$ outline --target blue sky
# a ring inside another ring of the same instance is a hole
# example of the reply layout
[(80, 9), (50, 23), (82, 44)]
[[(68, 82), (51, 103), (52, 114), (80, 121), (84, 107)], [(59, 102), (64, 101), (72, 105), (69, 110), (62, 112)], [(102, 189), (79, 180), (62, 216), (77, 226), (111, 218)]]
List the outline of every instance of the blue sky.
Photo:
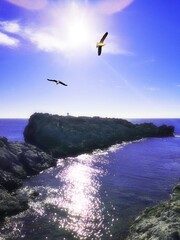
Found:
[[(180, 118), (180, 30), (179, 26), (180, 18), (180, 7), (179, 0), (158, 0), (154, 1), (136, 0), (81, 0), (77, 1), (65, 0), (0, 0), (0, 7), (0, 118), (27, 118), (35, 112), (46, 112), (61, 115), (69, 114), (75, 116), (94, 116), (128, 118)], [(96, 44), (107, 30), (108, 34), (101, 56), (97, 55)], [(47, 78), (58, 79), (64, 82), (69, 86), (56, 85), (46, 80)]]

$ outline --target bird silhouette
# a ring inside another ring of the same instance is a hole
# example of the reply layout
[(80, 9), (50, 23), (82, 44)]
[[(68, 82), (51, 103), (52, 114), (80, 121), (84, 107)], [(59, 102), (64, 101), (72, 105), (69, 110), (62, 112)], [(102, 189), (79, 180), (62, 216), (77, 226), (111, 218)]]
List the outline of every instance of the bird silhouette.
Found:
[(62, 84), (62, 85), (66, 86), (68, 85), (59, 80), (47, 79), (48, 81), (55, 82), (58, 86), (58, 84)]
[(100, 42), (98, 42), (96, 46), (98, 49), (98, 56), (100, 56), (102, 51), (102, 47), (105, 46), (104, 41), (108, 34), (108, 32), (106, 32), (101, 39)]

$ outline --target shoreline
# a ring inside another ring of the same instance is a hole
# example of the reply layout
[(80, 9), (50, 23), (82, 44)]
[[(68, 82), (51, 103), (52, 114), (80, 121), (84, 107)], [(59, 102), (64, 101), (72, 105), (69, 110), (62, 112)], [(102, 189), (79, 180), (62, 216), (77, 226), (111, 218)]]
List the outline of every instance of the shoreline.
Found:
[[(42, 140), (48, 138), (49, 131), (55, 130), (53, 136), (56, 135), (56, 130), (59, 134), (64, 132), (68, 129), (71, 133), (72, 129), (71, 126), (73, 125), (76, 131), (81, 132), (82, 126), (86, 126), (85, 136), (90, 138), (91, 135), (87, 135), (87, 133), (94, 133), (95, 141), (91, 138), (91, 143), (94, 141), (94, 144), (89, 147), (83, 147), (74, 152), (66, 152), (65, 156), (60, 156), (61, 158), (68, 157), (74, 157), (80, 154), (92, 153), (99, 150), (106, 150), (117, 145), (128, 144), (137, 141), (141, 141), (146, 138), (156, 137), (173, 137), (172, 134), (173, 126), (169, 129), (166, 125), (163, 130), (167, 136), (164, 136), (164, 132), (160, 132), (160, 136), (158, 132), (159, 128), (152, 124), (132, 124), (125, 120), (115, 119), (85, 118), (87, 117), (79, 118), (69, 117), (61, 119), (57, 116), (52, 116), (48, 114), (35, 114), (35, 122), (32, 123), (30, 118), (30, 130), (35, 129), (33, 124), (36, 123), (36, 117), (40, 118), (46, 123), (37, 124), (36, 127), (41, 127), (42, 133), (47, 126), (47, 119), (48, 117), (49, 130), (46, 132), (48, 136), (43, 136)], [(0, 210), (1, 214), (1, 222), (7, 216), (13, 215), (28, 209), (28, 199), (38, 196), (37, 192), (32, 193), (26, 198), (17, 195), (16, 191), (23, 184), (23, 179), (27, 179), (28, 176), (36, 175), (41, 171), (46, 169), (52, 166), (56, 166), (57, 160), (52, 153), (49, 155), (49, 149), (45, 149), (39, 148), (38, 144), (30, 144), (26, 142), (12, 142), (5, 138), (0, 138), (0, 148), (1, 156), (5, 156), (7, 154), (8, 158), (8, 166), (3, 167), (0, 164), (0, 169), (4, 174), (3, 180), (1, 180), (0, 189), (0, 194), (3, 204)], [(115, 127), (119, 129), (118, 135), (113, 135), (116, 137), (111, 139), (111, 136)], [(104, 133), (100, 138), (97, 138), (102, 129), (103, 124)], [(94, 132), (92, 125), (97, 129), (101, 129), (97, 132)], [(61, 120), (63, 125), (57, 126), (57, 124), (60, 124), (59, 120)], [(0, 162), (5, 162), (7, 159), (5, 158)], [(12, 161), (16, 167), (12, 168)], [(76, 140), (73, 144), (80, 143)], [(70, 143), (72, 147), (72, 143), (67, 142), (67, 146)], [(70, 121), (67, 125), (66, 120)], [(109, 140), (107, 141), (107, 132)], [(98, 139), (102, 142), (98, 143)], [(42, 161), (45, 157), (46, 161)]]
[[(121, 238), (128, 240), (138, 240), (143, 239), (141, 240), (151, 239), (151, 237), (160, 237), (162, 236), (165, 238), (168, 233), (168, 237), (179, 236), (178, 228), (180, 230), (178, 223), (180, 220), (176, 220), (176, 215), (174, 218), (174, 212), (179, 212), (180, 210), (179, 206), (180, 202), (180, 184), (176, 184), (173, 190), (172, 197), (172, 199), (165, 200), (145, 209), (133, 222), (133, 224), (127, 230), (127, 234), (122, 235), (127, 238)], [(31, 201), (36, 198), (39, 194), (38, 192), (32, 191), (31, 192), (31, 188), (26, 195), (26, 200), (24, 196), (17, 196), (21, 204), (22, 208), (17, 210), (13, 210), (10, 214), (6, 215), (10, 217), (24, 211), (28, 208), (28, 200)], [(110, 146), (106, 149), (96, 149), (91, 153), (98, 151), (110, 150), (110, 148), (117, 148), (122, 146), (120, 145), (125, 145), (145, 140), (147, 139), (141, 139), (139, 140), (131, 141), (113, 145)], [(166, 225), (168, 232), (164, 236), (161, 230), (161, 228)], [(178, 227), (171, 227), (172, 223), (178, 225)], [(15, 198), (16, 198), (15, 192), (12, 192), (12, 197)], [(167, 219), (169, 219), (169, 214), (172, 215), (171, 222)], [(1, 222), (3, 222), (4, 218), (0, 218)], [(163, 222), (163, 226), (162, 223), (159, 226), (159, 222)], [(176, 201), (172, 200), (176, 198)], [(20, 144), (16, 142), (15, 144)], [(171, 239), (176, 239), (175, 237)], [(158, 215), (155, 214), (158, 212)], [(164, 214), (165, 211), (166, 217)], [(11, 197), (11, 203), (12, 199)], [(150, 222), (150, 224), (147, 223)]]
[(172, 194), (170, 194), (170, 199), (163, 201), (162, 201), (155, 205), (151, 207), (146, 208), (134, 221), (132, 225), (129, 229), (128, 235), (126, 239), (127, 240), (143, 240), (150, 239), (148, 240), (159, 239), (163, 239), (176, 240), (180, 239), (180, 182), (178, 182), (172, 190)]

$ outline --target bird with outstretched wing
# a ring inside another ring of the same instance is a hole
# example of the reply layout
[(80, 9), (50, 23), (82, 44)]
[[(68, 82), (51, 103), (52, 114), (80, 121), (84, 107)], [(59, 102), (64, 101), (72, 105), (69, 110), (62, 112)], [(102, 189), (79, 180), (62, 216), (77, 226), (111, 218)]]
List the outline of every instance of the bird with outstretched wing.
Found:
[(62, 85), (66, 86), (68, 85), (59, 80), (50, 79), (46, 79), (49, 81), (54, 82), (58, 85), (58, 84), (62, 84)]
[(101, 39), (100, 42), (98, 42), (96, 46), (98, 49), (98, 56), (100, 56), (102, 51), (102, 47), (105, 46), (104, 41), (106, 38), (108, 34), (108, 32), (106, 32)]

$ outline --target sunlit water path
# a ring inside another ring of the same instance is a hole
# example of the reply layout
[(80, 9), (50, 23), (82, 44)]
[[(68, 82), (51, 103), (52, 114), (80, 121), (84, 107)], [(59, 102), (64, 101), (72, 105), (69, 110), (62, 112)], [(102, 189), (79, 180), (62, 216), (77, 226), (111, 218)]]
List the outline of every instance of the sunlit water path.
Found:
[(180, 174), (180, 134), (177, 130), (175, 138), (153, 138), (114, 146), (105, 151), (96, 151), (91, 154), (83, 154), (73, 158), (59, 159), (57, 167), (46, 170), (39, 175), (31, 178), (26, 181), (20, 191), (24, 194), (33, 190), (37, 191), (39, 195), (30, 201), (30, 208), (26, 211), (10, 218), (6, 218), (5, 224), (1, 224), (0, 239), (13, 240), (25, 239), (30, 240), (43, 240), (47, 239), (54, 240), (68, 240), (73, 239), (86, 240), (106, 240), (110, 239), (115, 240), (124, 240), (128, 229), (132, 223), (134, 218), (146, 207), (156, 204), (160, 200), (168, 199), (174, 184), (178, 182)]

